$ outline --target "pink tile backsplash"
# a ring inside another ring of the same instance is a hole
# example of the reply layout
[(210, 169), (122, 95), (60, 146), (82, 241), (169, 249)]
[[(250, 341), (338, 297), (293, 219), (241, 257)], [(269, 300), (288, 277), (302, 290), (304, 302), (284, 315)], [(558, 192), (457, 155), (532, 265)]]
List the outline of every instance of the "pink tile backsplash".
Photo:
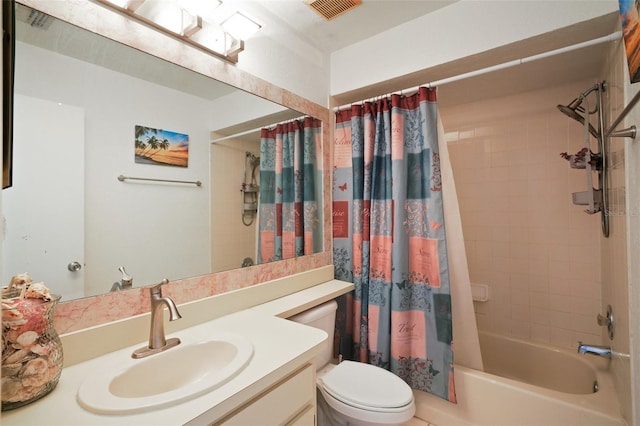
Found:
[[(229, 291), (248, 287), (252, 285), (310, 270), (331, 264), (332, 259), (330, 250), (323, 253), (261, 265), (211, 274), (182, 280), (173, 281), (165, 286), (162, 293), (172, 298), (178, 305)], [(150, 311), (149, 293), (148, 288), (136, 288), (123, 292), (118, 292), (80, 299), (58, 304), (54, 320), (56, 329), (59, 334), (71, 332), (125, 318), (146, 313)]]
[[(490, 285), (490, 300), (484, 303), (474, 302), (479, 328), (533, 341), (573, 348), (579, 338), (596, 344), (603, 340), (595, 319), (601, 304), (600, 216), (585, 214), (584, 207), (572, 205), (571, 192), (586, 190), (586, 173), (582, 170), (571, 169), (559, 153), (579, 151), (583, 144), (583, 127), (559, 113), (555, 105), (568, 102), (593, 83), (588, 81), (499, 99), (494, 99), (441, 110), (457, 187), (470, 272), (471, 281)], [(492, 110), (495, 118), (488, 121), (482, 112)]]

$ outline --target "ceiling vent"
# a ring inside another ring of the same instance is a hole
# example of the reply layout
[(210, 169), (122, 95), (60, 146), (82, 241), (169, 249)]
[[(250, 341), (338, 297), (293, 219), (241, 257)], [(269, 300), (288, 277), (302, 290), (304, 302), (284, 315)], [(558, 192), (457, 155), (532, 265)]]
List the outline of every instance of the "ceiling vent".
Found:
[(330, 20), (362, 4), (362, 0), (304, 0), (309, 6), (326, 20)]

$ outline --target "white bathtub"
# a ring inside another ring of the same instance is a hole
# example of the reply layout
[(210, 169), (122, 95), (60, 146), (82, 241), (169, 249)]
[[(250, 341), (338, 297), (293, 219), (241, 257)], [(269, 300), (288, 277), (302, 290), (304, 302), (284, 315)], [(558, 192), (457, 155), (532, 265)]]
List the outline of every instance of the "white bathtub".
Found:
[[(608, 361), (595, 358), (591, 359), (573, 352), (488, 333), (480, 332), (480, 340), (485, 373), (456, 365), (454, 375), (458, 404), (452, 404), (424, 392), (415, 391), (417, 409), (416, 416), (438, 426), (472, 425), (503, 426), (589, 426), (621, 426), (626, 425), (620, 414), (620, 409), (611, 377), (607, 372)], [(598, 391), (593, 393), (593, 385), (597, 381)]]

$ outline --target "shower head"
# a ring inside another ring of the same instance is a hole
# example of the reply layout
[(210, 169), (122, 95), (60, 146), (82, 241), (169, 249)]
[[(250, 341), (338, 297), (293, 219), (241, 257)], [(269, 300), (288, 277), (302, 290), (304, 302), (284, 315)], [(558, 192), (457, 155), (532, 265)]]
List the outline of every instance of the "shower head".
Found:
[(246, 159), (250, 159), (249, 160), (252, 164), (254, 163), (258, 163), (259, 165), (260, 157), (255, 155), (252, 153), (248, 151), (245, 152)]
[[(570, 103), (567, 105), (557, 105), (557, 107), (562, 113), (584, 125), (585, 123), (585, 117), (579, 113), (585, 113), (587, 117), (599, 109), (597, 105), (595, 110), (591, 112), (585, 110), (581, 105), (589, 94), (594, 91), (600, 89), (600, 84), (596, 84), (582, 93)], [(596, 139), (599, 138), (599, 132), (595, 129), (591, 123), (589, 123), (589, 131)]]
[[(580, 108), (581, 100), (579, 102), (575, 102), (581, 98), (577, 98), (567, 106), (558, 104), (557, 107), (562, 113), (584, 125), (585, 120), (584, 116), (580, 115), (576, 110)], [(596, 138), (600, 137), (598, 132), (589, 122), (589, 132)]]

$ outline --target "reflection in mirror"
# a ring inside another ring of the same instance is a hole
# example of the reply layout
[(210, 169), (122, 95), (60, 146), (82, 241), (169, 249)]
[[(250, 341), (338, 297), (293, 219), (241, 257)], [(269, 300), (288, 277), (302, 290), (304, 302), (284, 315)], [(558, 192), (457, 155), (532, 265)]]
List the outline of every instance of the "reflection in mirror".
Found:
[[(271, 128), (262, 128), (258, 140), (254, 137), (244, 141), (234, 140), (230, 143), (230, 137), (213, 138), (212, 151), (212, 170), (221, 176), (212, 178), (212, 229), (221, 228), (213, 234), (228, 236), (221, 245), (214, 242), (213, 251), (214, 268), (228, 269), (224, 265), (234, 265), (238, 258), (247, 253), (246, 247), (257, 247), (255, 257), (244, 257), (242, 263), (247, 266), (316, 253), (322, 251), (322, 229), (320, 225), (322, 190), (319, 160), (321, 152), (322, 129), (320, 120), (307, 117), (287, 121)], [(225, 175), (232, 171), (227, 163), (231, 157), (237, 157), (236, 163), (242, 163), (240, 197), (225, 189)], [(240, 204), (223, 207), (224, 200), (237, 199)], [(242, 227), (237, 221), (238, 208), (240, 212)]]
[[(243, 222), (245, 201), (253, 202), (239, 190), (247, 182), (246, 153), (260, 157), (260, 135), (244, 130), (265, 127), (301, 116), (300, 113), (61, 21), (19, 4), (16, 11), (16, 73), (14, 127), (14, 186), (2, 192), (6, 230), (3, 245), (3, 283), (7, 284), (14, 273), (29, 272), (35, 281), (43, 281), (66, 300), (103, 293), (122, 286), (123, 274), (118, 269), (124, 266), (135, 287), (153, 284), (166, 277), (172, 280), (238, 268), (257, 260), (257, 218), (248, 227)], [(151, 164), (136, 163), (136, 141), (145, 156), (157, 159), (188, 151), (187, 168), (155, 161)], [(119, 175), (171, 181), (202, 181), (202, 186), (174, 182), (118, 180)], [(145, 139), (136, 140), (136, 125), (152, 129)], [(173, 143), (167, 133), (182, 135), (182, 143)], [(211, 137), (232, 136), (222, 142), (211, 145)], [(222, 254), (232, 253), (231, 245), (239, 248), (222, 261)]]

